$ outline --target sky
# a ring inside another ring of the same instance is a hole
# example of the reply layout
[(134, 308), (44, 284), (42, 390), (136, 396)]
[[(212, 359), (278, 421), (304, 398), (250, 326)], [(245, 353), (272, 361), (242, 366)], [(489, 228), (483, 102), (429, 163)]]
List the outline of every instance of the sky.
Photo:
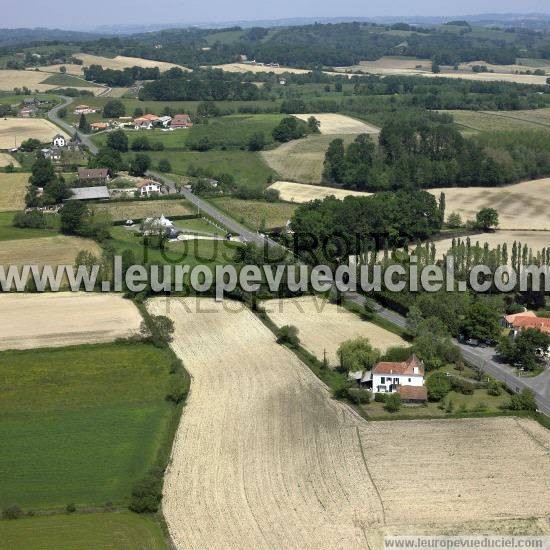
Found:
[(242, 0), (96, 0), (89, 3), (61, 0), (50, 2), (42, 0), (25, 0), (23, 9), (15, 2), (6, 3), (1, 11), (0, 27), (6, 28), (27, 27), (44, 27), (81, 30), (101, 25), (168, 24), (172, 25), (243, 20), (280, 19), (299, 17), (365, 17), (388, 16), (440, 16), (469, 15), (487, 13), (550, 13), (550, 0), (374, 0), (280, 0), (274, 1)]

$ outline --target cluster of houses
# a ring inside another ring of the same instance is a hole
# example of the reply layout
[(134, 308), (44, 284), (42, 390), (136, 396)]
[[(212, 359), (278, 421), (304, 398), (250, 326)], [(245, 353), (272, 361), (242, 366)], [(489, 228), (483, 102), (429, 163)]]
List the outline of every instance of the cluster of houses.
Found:
[(50, 159), (53, 163), (57, 163), (61, 161), (63, 151), (81, 152), (83, 144), (80, 137), (77, 132), (70, 139), (61, 134), (57, 134), (53, 137), (51, 146), (43, 149), (41, 151), (45, 158)]
[[(171, 130), (189, 128), (193, 126), (193, 122), (188, 114), (183, 113), (172, 116), (167, 115), (159, 116), (148, 113), (135, 118), (129, 117), (119, 117), (117, 120), (105, 122), (94, 122), (90, 124), (92, 131), (96, 132), (106, 130), (112, 127), (125, 128), (132, 128), (136, 130), (150, 130), (156, 128)], [(75, 107), (74, 112), (75, 115), (84, 115), (97, 113), (99, 110), (84, 104)]]
[(427, 399), (427, 390), (424, 384), (424, 379), (425, 371), (423, 363), (416, 355), (413, 355), (405, 361), (401, 362), (378, 362), (371, 371), (362, 371), (350, 372), (348, 375), (349, 379), (354, 381), (362, 387), (371, 390), (373, 394), (382, 393), (398, 393), (401, 397), (402, 401), (406, 403), (424, 403)]
[[(550, 334), (550, 318), (538, 317), (534, 311), (525, 310), (526, 311), (514, 314), (507, 315), (501, 318), (500, 324), (505, 329), (509, 330), (511, 338), (516, 338), (524, 330), (529, 328), (538, 330), (543, 333)], [(539, 355), (544, 359), (550, 359), (550, 345), (546, 350), (542, 349), (538, 351)]]
[(40, 110), (49, 106), (49, 102), (39, 99), (35, 97), (25, 97), (19, 106), (19, 116), (23, 118), (29, 118), (38, 115)]

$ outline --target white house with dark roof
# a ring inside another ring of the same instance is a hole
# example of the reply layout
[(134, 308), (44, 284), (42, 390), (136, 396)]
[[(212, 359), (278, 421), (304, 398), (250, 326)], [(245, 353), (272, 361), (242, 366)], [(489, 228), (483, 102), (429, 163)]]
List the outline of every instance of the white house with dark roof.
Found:
[(67, 138), (61, 134), (57, 134), (53, 137), (52, 142), (53, 147), (57, 147), (61, 148), (66, 146), (67, 144)]

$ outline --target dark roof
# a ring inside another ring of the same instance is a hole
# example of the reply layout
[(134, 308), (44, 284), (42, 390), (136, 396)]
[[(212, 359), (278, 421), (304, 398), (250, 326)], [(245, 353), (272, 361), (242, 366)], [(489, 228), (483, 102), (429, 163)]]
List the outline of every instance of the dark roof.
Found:
[(87, 187), (73, 188), (71, 189), (72, 195), (69, 199), (76, 200), (82, 200), (105, 199), (109, 199), (109, 194), (107, 186), (97, 186), (95, 187)]
[(78, 168), (78, 178), (82, 180), (88, 179), (92, 180), (101, 179), (105, 179), (108, 175), (108, 168)]

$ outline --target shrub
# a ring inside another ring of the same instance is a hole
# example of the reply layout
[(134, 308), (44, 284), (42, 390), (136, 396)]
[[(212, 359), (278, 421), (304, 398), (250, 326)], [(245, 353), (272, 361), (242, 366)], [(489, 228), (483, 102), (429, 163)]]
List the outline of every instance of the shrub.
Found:
[(401, 408), (402, 403), (401, 396), (397, 393), (390, 393), (386, 398), (384, 407), (388, 412), (393, 413), (398, 412)]
[(152, 513), (157, 512), (162, 498), (162, 479), (163, 473), (161, 469), (156, 469), (150, 471), (146, 476), (135, 484), (132, 491), (129, 509), (137, 513)]
[(451, 377), (450, 381), (452, 390), (461, 393), (465, 395), (472, 395), (474, 391), (475, 387), (473, 383), (454, 377)]
[(170, 161), (167, 159), (160, 159), (158, 163), (158, 168), (160, 172), (166, 173), (171, 171), (172, 169)]
[(16, 519), (18, 519), (23, 516), (23, 512), (19, 506), (15, 504), (4, 509), (2, 513), (2, 518), (5, 519), (11, 520)]
[(70, 513), (74, 513), (76, 510), (76, 505), (73, 503), (68, 503), (66, 507), (66, 512), (70, 514)]
[(431, 401), (438, 401), (444, 398), (451, 390), (451, 383), (445, 373), (441, 372), (435, 372), (428, 376), (426, 381), (426, 385), (428, 396)]
[(175, 404), (178, 404), (184, 401), (187, 395), (188, 391), (183, 381), (178, 379), (175, 379), (170, 382), (170, 387), (169, 391), (166, 396), (166, 400), (167, 400)]
[(496, 396), (500, 396), (502, 393), (502, 388), (499, 382), (494, 379), (490, 378), (488, 383), (487, 390), (488, 395)]
[(524, 389), (520, 394), (513, 395), (506, 407), (511, 410), (517, 410), (536, 411), (537, 408), (535, 396), (532, 390), (528, 389)]
[(32, 210), (26, 213), (22, 212), (16, 213), (11, 224), (15, 227), (22, 228), (28, 228), (43, 229), (47, 227), (47, 221), (45, 215), (41, 212), (37, 210)]
[(384, 393), (376, 393), (374, 396), (374, 401), (384, 403), (386, 400), (386, 394)]
[(358, 388), (348, 388), (348, 396), (351, 401), (356, 404), (367, 404), (371, 401), (372, 395), (370, 391), (364, 389)]
[(292, 347), (297, 347), (300, 342), (298, 336), (298, 331), (297, 327), (290, 325), (285, 325), (277, 330), (277, 343), (283, 344), (287, 344)]
[(350, 383), (347, 381), (342, 381), (337, 384), (333, 389), (333, 396), (337, 399), (346, 399), (350, 397)]

